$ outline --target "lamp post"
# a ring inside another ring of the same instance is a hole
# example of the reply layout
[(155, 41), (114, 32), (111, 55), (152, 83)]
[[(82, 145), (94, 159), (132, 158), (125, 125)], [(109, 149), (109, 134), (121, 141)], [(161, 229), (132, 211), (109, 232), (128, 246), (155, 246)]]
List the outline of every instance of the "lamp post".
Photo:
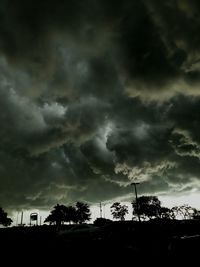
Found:
[(105, 208), (106, 204), (104, 202), (103, 205), (103, 209), (104, 217), (105, 219)]
[(100, 201), (100, 218), (102, 218), (102, 205)]
[(141, 183), (137, 182), (134, 182), (130, 184), (133, 185), (134, 185), (135, 192), (136, 204), (137, 210), (137, 214), (139, 222), (141, 222), (140, 216), (139, 213), (138, 199), (137, 192), (137, 185)]

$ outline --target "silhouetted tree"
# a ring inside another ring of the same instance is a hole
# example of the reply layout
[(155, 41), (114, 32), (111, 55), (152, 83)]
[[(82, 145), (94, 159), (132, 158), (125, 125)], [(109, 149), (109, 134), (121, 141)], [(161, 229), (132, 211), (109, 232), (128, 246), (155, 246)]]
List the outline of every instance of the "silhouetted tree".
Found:
[(76, 210), (76, 214), (75, 221), (80, 224), (90, 220), (91, 216), (91, 214), (89, 206), (87, 203), (80, 202), (76, 202), (75, 208)]
[(45, 220), (45, 222), (49, 222), (51, 224), (55, 224), (58, 226), (64, 223), (65, 222), (72, 223), (70, 222), (78, 223), (82, 223), (86, 221), (90, 220), (91, 213), (88, 204), (80, 202), (77, 202), (75, 206), (76, 207), (61, 205), (57, 204)]
[(64, 210), (64, 215), (65, 213), (64, 217), (64, 221), (69, 223), (73, 222), (77, 222), (77, 215), (76, 208), (72, 206), (66, 206)]
[(142, 196), (137, 199), (137, 203), (136, 200), (136, 199), (132, 202), (133, 212), (133, 216), (138, 216), (138, 213), (142, 219), (144, 219), (159, 218), (160, 215), (161, 203), (158, 198), (159, 197), (153, 196)]
[(200, 220), (200, 211), (196, 209), (194, 209), (193, 219)]
[(173, 217), (173, 215), (171, 209), (166, 207), (160, 207), (159, 213), (159, 217), (162, 219), (172, 219)]
[(6, 212), (0, 207), (0, 224), (4, 226), (8, 226), (11, 225), (12, 221), (12, 219), (8, 217)]
[(197, 214), (197, 210), (194, 208), (188, 205), (184, 204), (185, 205), (177, 206), (173, 207), (171, 210), (173, 214), (173, 217), (179, 219), (190, 219), (194, 218), (194, 215)]
[(128, 214), (128, 206), (124, 205), (122, 205), (118, 202), (115, 202), (111, 207), (111, 213), (114, 219), (121, 219), (119, 220), (124, 221), (125, 219), (126, 214)]
[(55, 224), (56, 222), (55, 218), (54, 218), (53, 214), (49, 214), (44, 221), (44, 223), (49, 223), (51, 226), (51, 224)]
[(60, 226), (63, 222), (64, 224), (64, 222), (66, 218), (66, 206), (57, 204), (51, 212), (49, 216), (46, 218), (44, 222), (49, 222), (50, 224), (54, 223), (58, 226)]

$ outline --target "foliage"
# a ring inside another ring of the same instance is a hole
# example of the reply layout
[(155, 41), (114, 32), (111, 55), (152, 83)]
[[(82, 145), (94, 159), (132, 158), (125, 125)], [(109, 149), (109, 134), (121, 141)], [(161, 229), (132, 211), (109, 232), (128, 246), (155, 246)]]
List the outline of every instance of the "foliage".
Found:
[(159, 218), (164, 219), (173, 219), (173, 215), (172, 210), (166, 207), (160, 207), (159, 214)]
[(76, 222), (81, 224), (82, 223), (83, 223), (90, 220), (91, 216), (91, 211), (90, 213), (89, 205), (86, 203), (80, 202), (76, 202), (76, 207), (75, 205), (76, 211)]
[(196, 209), (194, 209), (194, 212), (192, 217), (194, 218), (192, 219), (200, 220), (200, 211)]
[(12, 221), (12, 219), (8, 217), (7, 218), (7, 214), (0, 206), (0, 224), (4, 226), (8, 226), (11, 225)]
[(154, 196), (142, 196), (137, 199), (136, 203), (136, 199), (132, 202), (133, 212), (133, 216), (136, 217), (139, 215), (141, 219), (145, 220), (148, 219), (156, 218), (165, 219), (187, 219), (200, 218), (200, 212), (199, 212), (194, 208), (188, 205), (186, 205), (176, 206), (170, 209), (166, 207), (162, 207), (158, 197)]
[(61, 205), (57, 204), (45, 220), (45, 222), (49, 222), (51, 224), (55, 224), (58, 226), (65, 223), (65, 222), (70, 223), (72, 222), (77, 223), (82, 223), (90, 219), (91, 214), (90, 211), (88, 204), (80, 202), (77, 202), (75, 206), (76, 207)]
[(66, 206), (65, 209), (65, 222), (71, 223), (72, 222), (76, 222), (76, 216), (77, 218), (76, 211), (75, 207), (71, 206)]
[(45, 222), (49, 222), (50, 224), (55, 223), (57, 225), (62, 225), (60, 224), (64, 223), (66, 215), (65, 212), (66, 214), (66, 206), (57, 204), (51, 212), (49, 216), (45, 219)]
[(122, 205), (118, 202), (115, 202), (111, 207), (111, 213), (114, 219), (121, 219), (119, 220), (124, 221), (125, 219), (126, 214), (128, 214), (128, 206), (124, 205)]
[(171, 209), (173, 216), (173, 218), (184, 219), (190, 219), (194, 218), (195, 214), (197, 214), (197, 210), (194, 208), (188, 205), (184, 204), (185, 205), (177, 206), (176, 206)]
[(139, 215), (144, 221), (145, 219), (158, 218), (160, 215), (161, 203), (157, 197), (155, 196), (140, 196), (136, 202), (136, 198), (132, 203), (133, 211), (133, 216), (137, 216)]

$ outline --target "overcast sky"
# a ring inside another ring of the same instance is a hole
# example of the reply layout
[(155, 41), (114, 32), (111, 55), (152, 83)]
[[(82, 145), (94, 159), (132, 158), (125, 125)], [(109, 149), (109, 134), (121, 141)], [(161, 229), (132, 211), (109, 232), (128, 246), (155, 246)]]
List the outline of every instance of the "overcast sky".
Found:
[(119, 199), (126, 201), (134, 194), (130, 183), (136, 180), (140, 182), (140, 194), (154, 194), (168, 197), (189, 195), (193, 193), (198, 194), (200, 190), (200, 33), (200, 2), (196, 0), (165, 0), (161, 1), (151, 0), (146, 1), (138, 0), (82, 0), (1, 0), (0, 5), (0, 182), (0, 206), (9, 209), (48, 209), (57, 203), (72, 203), (77, 200), (94, 203)]

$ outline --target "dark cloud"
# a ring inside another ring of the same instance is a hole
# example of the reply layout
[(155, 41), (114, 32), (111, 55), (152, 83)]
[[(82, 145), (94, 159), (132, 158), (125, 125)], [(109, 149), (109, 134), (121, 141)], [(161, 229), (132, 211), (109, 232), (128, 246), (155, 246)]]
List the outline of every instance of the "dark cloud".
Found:
[(199, 127), (200, 98), (199, 93), (200, 54), (199, 37), (200, 21), (198, 17), (200, 6), (198, 1), (181, 0), (171, 1), (109, 1), (91, 0), (79, 1), (73, 0), (45, 1), (5, 0), (0, 2), (0, 139), (0, 204), (13, 209), (22, 208), (47, 208), (58, 202), (72, 202), (76, 200), (85, 200), (92, 203), (120, 198), (129, 198), (132, 193), (130, 182), (134, 179), (138, 179), (142, 182), (140, 186), (140, 193), (152, 193), (167, 194), (188, 193), (195, 189), (199, 191), (199, 168), (200, 150)]

